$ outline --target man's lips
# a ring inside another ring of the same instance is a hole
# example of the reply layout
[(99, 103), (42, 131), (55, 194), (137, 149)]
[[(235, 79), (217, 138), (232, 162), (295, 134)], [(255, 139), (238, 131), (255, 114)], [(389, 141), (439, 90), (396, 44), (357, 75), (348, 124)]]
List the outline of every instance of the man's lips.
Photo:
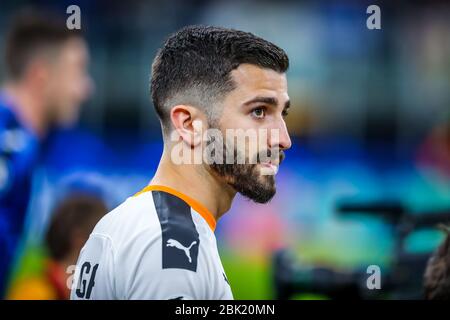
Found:
[[(259, 153), (257, 159), (259, 160), (258, 162), (262, 169), (262, 173), (266, 175), (273, 175), (277, 174), (280, 165), (283, 160), (284, 160), (285, 156), (283, 150), (278, 150), (279, 157), (276, 157), (272, 150), (269, 149), (263, 153), (262, 154), (270, 158), (266, 158), (264, 159)], [(263, 159), (267, 161), (259, 161)]]
[(273, 173), (274, 174), (276, 174), (278, 171), (279, 167), (279, 163), (275, 163), (270, 161), (268, 162), (263, 162), (259, 164), (262, 166), (262, 167), (270, 169)]

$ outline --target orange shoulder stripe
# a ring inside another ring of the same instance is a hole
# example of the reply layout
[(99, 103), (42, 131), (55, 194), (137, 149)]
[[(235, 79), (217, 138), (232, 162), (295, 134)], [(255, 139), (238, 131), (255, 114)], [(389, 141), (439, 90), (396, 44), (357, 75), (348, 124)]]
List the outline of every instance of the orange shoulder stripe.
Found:
[(192, 208), (201, 215), (208, 224), (214, 233), (216, 226), (216, 221), (214, 217), (210, 211), (206, 207), (196, 200), (176, 190), (166, 186), (158, 185), (150, 185), (141, 190), (133, 196), (137, 196), (143, 193), (150, 191), (162, 191), (173, 195), (181, 199), (185, 202)]

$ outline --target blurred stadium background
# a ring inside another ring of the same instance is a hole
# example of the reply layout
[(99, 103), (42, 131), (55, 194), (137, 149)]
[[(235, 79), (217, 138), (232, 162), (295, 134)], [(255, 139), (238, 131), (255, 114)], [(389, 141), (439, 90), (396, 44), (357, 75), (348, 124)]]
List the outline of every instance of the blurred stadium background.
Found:
[[(168, 34), (187, 24), (209, 24), (243, 29), (268, 39), (286, 50), (292, 62), (288, 75), (290, 97), (293, 104), (287, 122), (294, 142), (278, 175), (278, 193), (270, 204), (262, 207), (238, 197), (231, 211), (220, 220), (216, 234), (224, 266), (236, 299), (268, 299), (276, 297), (272, 259), (275, 250), (289, 247), (299, 265), (305, 267), (321, 267), (340, 272), (363, 269), (370, 265), (379, 265), (383, 273), (388, 273), (395, 258), (395, 226), (380, 218), (360, 215), (343, 219), (336, 214), (337, 204), (346, 199), (364, 202), (398, 202), (413, 213), (448, 210), (450, 205), (450, 5), (444, 1), (396, 1), (395, 5), (373, 1), (213, 1), (199, 0), (177, 1), (2, 1), (0, 5), (0, 47), (10, 18), (16, 11), (29, 5), (56, 10), (64, 14), (68, 5), (77, 4), (81, 7), (82, 26), (91, 50), (91, 71), (96, 87), (94, 95), (84, 107), (78, 127), (53, 132), (46, 143), (45, 154), (35, 175), (33, 196), (20, 258), (16, 263), (14, 280), (40, 271), (46, 253), (41, 244), (55, 202), (70, 188), (87, 188), (102, 195), (111, 209), (145, 186), (156, 169), (162, 149), (160, 127), (149, 98), (149, 77), (150, 65), (156, 51)], [(433, 227), (412, 232), (405, 240), (405, 249), (413, 254), (433, 251), (444, 237)], [(369, 4), (379, 4), (381, 8), (382, 30), (366, 29), (366, 9)], [(290, 298), (322, 298), (301, 293)]]

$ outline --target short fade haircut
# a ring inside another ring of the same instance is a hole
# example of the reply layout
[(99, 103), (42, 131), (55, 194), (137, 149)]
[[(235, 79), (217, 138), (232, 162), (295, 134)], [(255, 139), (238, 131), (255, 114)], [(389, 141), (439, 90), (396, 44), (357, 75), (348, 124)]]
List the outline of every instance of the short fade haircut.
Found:
[(6, 38), (4, 58), (5, 62), (6, 78), (10, 80), (17, 80), (21, 78), (32, 60), (37, 56), (45, 52), (54, 52), (56, 50), (68, 40), (74, 37), (81, 37), (81, 32), (78, 30), (69, 30), (66, 25), (65, 20), (60, 16), (52, 12), (39, 11), (28, 9), (21, 12), (13, 18), (10, 29), (7, 33)]
[(446, 237), (444, 241), (433, 254), (429, 260), (426, 269), (424, 277), (424, 291), (425, 299), (430, 300), (450, 300), (450, 226), (440, 226), (446, 233)]
[(152, 100), (165, 132), (170, 128), (170, 108), (177, 104), (187, 104), (199, 107), (206, 113), (209, 121), (217, 120), (219, 110), (215, 107), (225, 95), (236, 88), (229, 73), (241, 64), (246, 63), (273, 70), (282, 73), (286, 72), (289, 66), (289, 60), (287, 54), (280, 48), (272, 43), (250, 33), (231, 29), (209, 26), (188, 26), (171, 35), (158, 52), (152, 65), (151, 92)]

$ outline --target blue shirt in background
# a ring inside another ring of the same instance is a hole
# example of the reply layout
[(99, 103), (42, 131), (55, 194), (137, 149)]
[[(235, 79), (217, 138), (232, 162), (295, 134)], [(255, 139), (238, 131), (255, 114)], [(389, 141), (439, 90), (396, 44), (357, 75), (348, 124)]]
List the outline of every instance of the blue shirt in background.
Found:
[(39, 150), (39, 142), (38, 137), (21, 123), (14, 112), (15, 105), (4, 94), (0, 93), (0, 298), (4, 297), (7, 284), (17, 249), (23, 229), (26, 214), (30, 198), (32, 174), (38, 158)]

